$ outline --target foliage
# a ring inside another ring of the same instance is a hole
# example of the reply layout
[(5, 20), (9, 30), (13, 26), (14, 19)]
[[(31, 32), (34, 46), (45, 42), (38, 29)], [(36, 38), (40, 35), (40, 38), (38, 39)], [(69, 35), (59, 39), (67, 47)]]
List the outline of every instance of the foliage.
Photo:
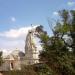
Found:
[(54, 75), (52, 71), (48, 66), (49, 65), (43, 64), (36, 64), (34, 67), (34, 69), (37, 73), (39, 75)]
[(36, 75), (38, 74), (34, 71), (33, 66), (24, 66), (23, 65), (22, 70), (18, 70), (6, 71), (3, 72), (4, 75)]
[[(75, 11), (73, 10), (70, 11), (66, 10), (63, 10), (59, 11), (60, 18), (61, 17), (59, 22), (56, 23), (56, 25), (53, 30), (54, 35), (50, 37), (46, 34), (45, 34), (43, 29), (42, 28), (42, 34), (40, 34), (41, 32), (39, 32), (39, 37), (40, 36), (39, 38), (41, 39), (42, 50), (43, 49), (40, 53), (40, 60), (44, 61), (42, 62), (44, 63), (48, 65), (48, 66), (51, 70), (51, 71), (55, 73), (55, 75), (75, 75), (75, 51), (74, 53), (75, 49)], [(73, 42), (70, 46), (65, 40), (64, 38), (63, 40), (64, 35), (66, 35), (72, 39)], [(69, 51), (70, 47), (72, 50), (73, 51)]]
[(61, 15), (62, 21), (59, 21), (56, 25), (54, 31), (55, 29), (55, 33), (56, 31), (59, 37), (61, 33), (62, 37), (61, 37), (62, 39), (64, 35), (67, 35), (71, 37), (73, 41), (73, 42), (70, 46), (64, 41), (66, 44), (67, 45), (73, 49), (74, 52), (75, 50), (75, 11), (73, 10), (69, 11), (67, 10), (63, 10), (58, 13)]

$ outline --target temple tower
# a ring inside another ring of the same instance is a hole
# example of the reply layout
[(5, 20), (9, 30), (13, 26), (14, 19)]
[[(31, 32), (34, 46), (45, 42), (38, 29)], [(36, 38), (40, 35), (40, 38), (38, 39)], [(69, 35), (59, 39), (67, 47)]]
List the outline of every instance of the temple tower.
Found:
[(38, 58), (39, 53), (35, 45), (34, 37), (35, 33), (35, 30), (29, 30), (26, 38), (25, 45), (25, 64), (27, 65), (31, 65), (37, 63), (39, 63), (39, 56)]

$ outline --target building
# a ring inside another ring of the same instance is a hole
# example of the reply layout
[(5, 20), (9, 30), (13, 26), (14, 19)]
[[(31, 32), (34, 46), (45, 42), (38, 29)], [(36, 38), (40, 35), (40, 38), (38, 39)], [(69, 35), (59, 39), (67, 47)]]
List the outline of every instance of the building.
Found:
[(32, 65), (38, 63), (39, 63), (39, 51), (38, 51), (36, 46), (35, 43), (34, 39), (35, 37), (35, 29), (31, 29), (33, 30), (29, 30), (27, 36), (26, 35), (25, 48), (25, 54), (17, 49), (12, 52), (3, 59), (4, 61), (3, 65), (0, 67), (0, 71), (3, 70), (3, 71), (16, 70), (21, 70), (21, 65)]
[(4, 71), (15, 70), (21, 70), (21, 62), (22, 58), (26, 55), (24, 53), (18, 50), (15, 50), (12, 52), (4, 58), (3, 59), (3, 63), (1, 67), (0, 66), (0, 71)]
[(25, 43), (26, 43), (25, 46), (25, 63), (26, 65), (30, 65), (34, 64), (39, 63), (39, 59), (38, 55), (39, 57), (39, 52), (36, 47), (35, 44), (34, 37), (35, 39), (35, 30), (31, 29), (33, 30), (29, 30), (27, 35)]

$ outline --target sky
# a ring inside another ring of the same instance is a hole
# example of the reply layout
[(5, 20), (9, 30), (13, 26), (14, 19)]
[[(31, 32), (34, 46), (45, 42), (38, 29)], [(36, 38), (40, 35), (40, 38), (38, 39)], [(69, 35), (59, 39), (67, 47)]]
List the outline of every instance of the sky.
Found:
[(75, 11), (75, 0), (0, 0), (0, 49), (4, 50), (6, 53), (6, 51), (9, 52), (13, 49), (14, 50), (15, 48), (19, 48), (20, 50), (24, 50), (25, 42), (25, 40), (28, 30), (31, 29), (31, 23), (35, 28), (35, 26), (42, 25), (43, 25), (45, 30), (47, 31), (49, 35), (52, 35), (52, 33), (49, 27), (47, 19), (48, 19), (49, 16), (50, 22), (52, 22), (56, 19), (58, 18), (58, 11), (63, 9), (67, 9), (69, 10), (74, 9)]

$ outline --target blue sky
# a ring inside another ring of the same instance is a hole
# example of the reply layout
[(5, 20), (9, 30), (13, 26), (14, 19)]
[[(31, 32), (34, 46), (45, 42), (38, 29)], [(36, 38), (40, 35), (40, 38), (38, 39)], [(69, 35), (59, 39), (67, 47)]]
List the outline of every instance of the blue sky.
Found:
[[(52, 33), (50, 29), (49, 31), (48, 21), (47, 23), (47, 19), (49, 16), (51, 20), (52, 18), (56, 19), (58, 18), (58, 14), (57, 11), (64, 9), (70, 9), (68, 10), (73, 9), (75, 9), (75, 0), (0, 0), (0, 39), (1, 43), (0, 44), (0, 48), (8, 48), (4, 43), (4, 42), (8, 42), (10, 45), (10, 43), (13, 41), (7, 40), (10, 38), (6, 36), (10, 35), (8, 34), (10, 31), (10, 34), (15, 34), (12, 32), (16, 30), (16, 32), (23, 28), (24, 26), (25, 28), (28, 27), (26, 28), (30, 27), (31, 24), (35, 25), (39, 25), (40, 24), (44, 26), (45, 30), (47, 30), (47, 32), (51, 35)], [(15, 39), (14, 41), (18, 40), (19, 39)], [(6, 46), (3, 46), (4, 44)], [(19, 45), (15, 46), (18, 47), (18, 46)], [(11, 41), (9, 42), (7, 41)], [(11, 47), (13, 47), (12, 45)], [(2, 44), (3, 42), (3, 45)]]
[[(74, 8), (74, 4), (73, 6), (71, 5), (66, 4), (69, 2), (74, 2), (74, 0), (56, 0), (58, 1), (52, 0), (0, 0), (0, 11), (1, 9), (0, 14), (0, 31), (4, 31), (9, 29), (12, 28), (20, 27), (25, 26), (32, 24), (35, 24), (33, 25), (37, 24), (41, 24), (46, 28), (48, 27), (47, 18), (47, 17), (54, 18), (56, 17), (53, 15), (53, 12), (55, 12), (62, 9), (72, 9)], [(16, 21), (15, 22), (11, 21), (12, 16), (14, 18), (15, 18)]]

